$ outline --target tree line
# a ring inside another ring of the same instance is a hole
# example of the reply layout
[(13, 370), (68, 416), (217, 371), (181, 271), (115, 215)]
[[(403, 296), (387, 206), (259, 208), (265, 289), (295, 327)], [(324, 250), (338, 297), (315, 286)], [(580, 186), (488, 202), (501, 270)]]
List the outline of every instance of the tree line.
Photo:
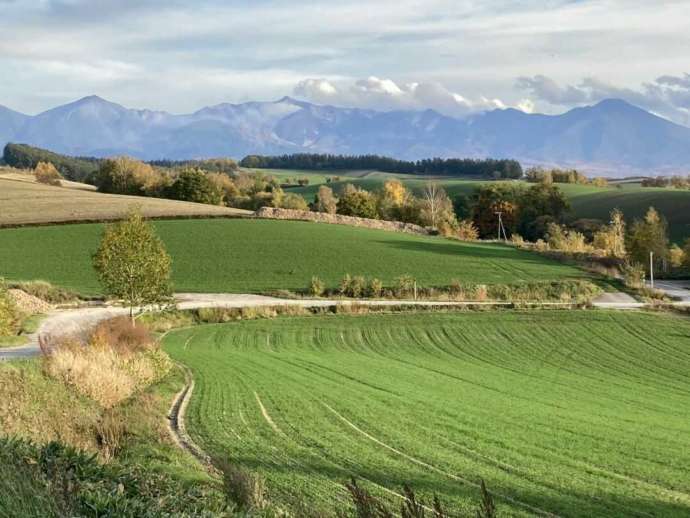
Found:
[(497, 179), (518, 179), (522, 177), (523, 171), (519, 162), (511, 159), (484, 159), (436, 158), (413, 161), (406, 161), (378, 155), (360, 155), (356, 156), (325, 154), (287, 154), (279, 156), (250, 155), (241, 160), (240, 166), (250, 168), (286, 169), (321, 170), (364, 170), (369, 169), (392, 173), (468, 177), (492, 178)]

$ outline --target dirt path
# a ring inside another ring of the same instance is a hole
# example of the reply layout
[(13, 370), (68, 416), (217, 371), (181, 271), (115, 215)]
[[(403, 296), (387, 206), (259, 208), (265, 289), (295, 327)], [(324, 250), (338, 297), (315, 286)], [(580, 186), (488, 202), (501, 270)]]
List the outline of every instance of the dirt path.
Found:
[[(298, 306), (307, 308), (355, 305), (362, 305), (382, 307), (401, 306), (438, 307), (494, 306), (512, 306), (507, 302), (458, 302), (436, 301), (394, 300), (337, 300), (315, 299), (284, 299), (259, 295), (222, 293), (218, 294), (196, 293), (178, 293), (175, 297), (178, 309), (221, 308), (236, 308), (278, 306)], [(27, 358), (39, 354), (40, 350), (38, 342), (39, 336), (52, 337), (82, 335), (86, 333), (101, 321), (128, 314), (128, 309), (113, 306), (90, 307), (58, 310), (50, 313), (43, 321), (36, 333), (28, 336), (29, 344), (20, 347), (0, 348), (0, 361)], [(622, 309), (640, 308), (642, 304), (627, 299), (618, 301), (594, 302), (595, 307)], [(570, 307), (570, 304), (556, 303), (544, 303), (543, 306), (556, 307)]]

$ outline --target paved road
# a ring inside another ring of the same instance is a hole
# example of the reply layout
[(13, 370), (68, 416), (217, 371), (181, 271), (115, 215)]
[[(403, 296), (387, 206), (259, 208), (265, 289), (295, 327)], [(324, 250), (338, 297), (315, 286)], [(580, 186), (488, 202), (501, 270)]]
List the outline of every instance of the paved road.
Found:
[(663, 291), (668, 296), (676, 301), (676, 305), (686, 306), (690, 306), (690, 281), (655, 281), (654, 288)]
[[(257, 295), (239, 294), (202, 294), (180, 293), (175, 296), (178, 309), (193, 309), (219, 307), (233, 308), (289, 305), (307, 307), (331, 307), (337, 305), (360, 304), (374, 306), (393, 306), (406, 305), (429, 306), (446, 306), (489, 305), (493, 306), (510, 305), (509, 303), (445, 302), (402, 300), (317, 300), (284, 299)], [(119, 307), (101, 306), (59, 310), (52, 312), (44, 319), (36, 333), (29, 336), (29, 344), (20, 347), (8, 348), (0, 348), (0, 361), (32, 357), (40, 353), (38, 337), (42, 335), (51, 337), (68, 336), (84, 336), (99, 322), (118, 316), (127, 315), (129, 310)], [(604, 308), (631, 309), (644, 306), (625, 294), (605, 294), (608, 296), (615, 295), (599, 302), (595, 301), (595, 306)]]

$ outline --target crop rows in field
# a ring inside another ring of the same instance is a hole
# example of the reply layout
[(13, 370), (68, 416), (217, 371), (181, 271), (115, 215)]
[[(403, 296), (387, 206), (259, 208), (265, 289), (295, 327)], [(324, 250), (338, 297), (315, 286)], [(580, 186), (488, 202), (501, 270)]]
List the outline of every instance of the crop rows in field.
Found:
[[(156, 229), (173, 259), (173, 281), (175, 290), (201, 292), (259, 292), (278, 289), (306, 289), (312, 276), (319, 276), (331, 287), (336, 287), (346, 273), (375, 277), (392, 286), (396, 277), (407, 274), (415, 276), (421, 285), (448, 285), (452, 279), (490, 284), (583, 277), (582, 271), (529, 252), (495, 244), (460, 243), (438, 238), (334, 225), (287, 221), (210, 219), (162, 221), (155, 222)], [(38, 227), (0, 230), (0, 275), (12, 280), (44, 279), (63, 286), (89, 293), (98, 292), (99, 287), (90, 262), (104, 225), (80, 224), (54, 227)]]
[(266, 477), (272, 495), (287, 502), (302, 497), (327, 509), (343, 499), (342, 483), (354, 475), (376, 493), (391, 498), (407, 482), (428, 500), (435, 494), (456, 509), (469, 512), (478, 500), (477, 481), (485, 478), (505, 515), (530, 515), (541, 510), (569, 516), (687, 516), (690, 511), (690, 323), (681, 317), (600, 312), (495, 313), (312, 317), (247, 322), (201, 327), (168, 334), (166, 350), (193, 370), (197, 386), (187, 417), (191, 433), (213, 455), (228, 455), (231, 460)]

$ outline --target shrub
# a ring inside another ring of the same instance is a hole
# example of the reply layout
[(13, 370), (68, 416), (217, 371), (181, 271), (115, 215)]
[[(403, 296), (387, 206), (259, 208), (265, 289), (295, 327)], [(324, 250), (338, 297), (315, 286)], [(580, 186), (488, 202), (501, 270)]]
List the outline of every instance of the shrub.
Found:
[(409, 296), (413, 294), (415, 290), (416, 282), (415, 278), (409, 275), (404, 275), (396, 278), (396, 283), (395, 292), (398, 297), (404, 297)]
[(331, 214), (335, 214), (337, 209), (338, 200), (333, 193), (332, 189), (324, 185), (320, 185), (313, 204), (313, 211)]
[(349, 184), (346, 185), (337, 207), (337, 212), (343, 215), (374, 219), (378, 218), (378, 211), (376, 198), (373, 194)]
[(368, 295), (373, 298), (381, 298), (383, 291), (383, 285), (382, 281), (376, 278), (374, 278), (369, 282)]
[(61, 381), (83, 395), (95, 401), (104, 408), (111, 408), (120, 402), (128, 398), (135, 392), (162, 378), (170, 370), (172, 363), (165, 353), (156, 348), (136, 354), (123, 354), (114, 349), (103, 337), (94, 334), (94, 339), (87, 345), (74, 341), (64, 343), (52, 350), (51, 354), (44, 357), (44, 368), (46, 373), (52, 377)]
[(455, 234), (458, 239), (466, 241), (473, 241), (479, 239), (479, 232), (473, 221), (469, 220), (459, 220)]
[(309, 293), (310, 295), (318, 297), (323, 295), (325, 291), (325, 284), (319, 277), (313, 276), (311, 279), (309, 287)]
[(97, 325), (92, 335), (91, 342), (94, 343), (104, 344), (121, 353), (127, 354), (149, 350), (156, 346), (156, 342), (149, 330), (145, 325), (133, 322), (128, 317), (119, 317), (104, 321)]
[(348, 273), (343, 277), (340, 283), (339, 288), (339, 293), (344, 296), (346, 296), (349, 292), (352, 279), (351, 275)]
[(644, 266), (638, 263), (625, 262), (621, 268), (621, 272), (623, 276), (624, 285), (630, 288), (639, 288), (644, 286), (645, 274), (645, 270)]
[(60, 186), (62, 177), (53, 164), (48, 162), (39, 162), (34, 169), (34, 175), (37, 182), (44, 184), (55, 186)]
[(294, 193), (286, 193), (283, 197), (280, 203), (280, 206), (285, 209), (305, 211), (310, 210), (306, 202), (302, 196)]
[(362, 276), (354, 276), (351, 281), (348, 295), (353, 298), (359, 298), (363, 296), (365, 292), (366, 288), (366, 279)]

